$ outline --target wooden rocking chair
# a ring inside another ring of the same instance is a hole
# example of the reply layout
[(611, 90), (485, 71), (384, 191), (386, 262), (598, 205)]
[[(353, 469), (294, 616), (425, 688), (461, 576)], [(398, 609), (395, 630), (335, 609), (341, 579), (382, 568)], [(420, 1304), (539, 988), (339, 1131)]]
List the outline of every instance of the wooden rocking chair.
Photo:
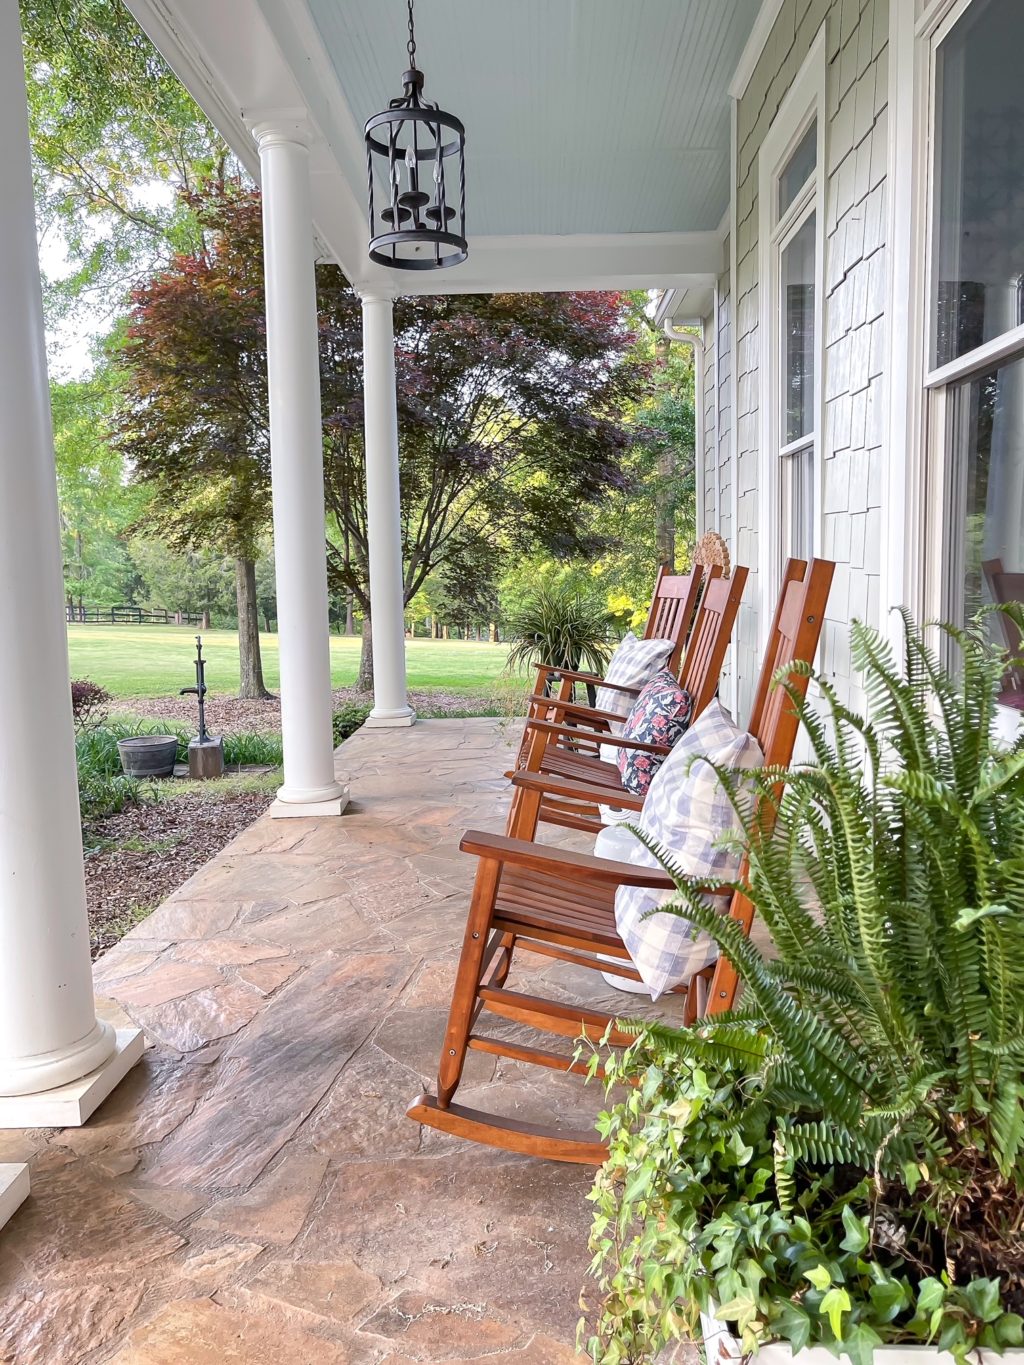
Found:
[[(673, 673), (677, 673), (689, 633), (701, 587), (719, 574), (718, 566), (706, 568), (698, 561), (688, 574), (670, 576), (663, 566), (659, 569), (650, 608), (642, 639), (672, 640), (673, 648), (665, 664)], [(550, 710), (556, 700), (574, 705), (574, 715), (582, 717), (591, 728), (609, 733), (610, 722), (621, 722), (622, 716), (601, 711), (596, 706), (574, 700), (577, 687), (584, 686), (592, 694), (601, 686), (636, 698), (641, 688), (606, 682), (600, 674), (558, 668), (546, 662), (536, 665), (537, 675), (533, 691), (528, 699), (528, 719), (557, 719), (558, 713)], [(514, 768), (505, 774), (509, 778), (525, 763), (527, 732), (525, 728)], [(557, 697), (553, 690), (557, 683)]]
[[(567, 1132), (454, 1104), (467, 1052), (471, 1049), (566, 1073), (585, 1074), (588, 1066), (571, 1055), (484, 1034), (477, 1027), (483, 1011), (572, 1040), (583, 1034), (596, 1043), (605, 1038), (612, 1046), (627, 1046), (632, 1039), (614, 1027), (613, 1015), (505, 988), (517, 947), (596, 971), (606, 971), (612, 957), (616, 974), (640, 980), (615, 926), (614, 899), (619, 884), (670, 891), (673, 881), (661, 869), (640, 867), (503, 836), (468, 831), (459, 846), (479, 860), (439, 1069), (437, 1096), (419, 1095), (408, 1111), (409, 1118), (442, 1131), (510, 1151), (585, 1164), (600, 1164), (607, 1151), (592, 1132)], [(829, 561), (814, 561), (808, 566), (792, 562), (775, 616), (755, 699), (751, 731), (759, 741), (766, 766), (787, 767), (791, 759), (799, 721), (784, 689), (771, 690), (772, 677), (789, 661), (811, 661), (815, 654), (834, 568)], [(738, 978), (730, 964), (722, 958), (703, 976), (712, 978), (704, 1013), (729, 1009), (735, 998)], [(729, 912), (749, 934), (754, 910), (746, 896), (734, 894)], [(565, 782), (568, 794), (579, 800), (602, 801), (604, 792)], [(774, 812), (763, 806), (757, 815), (759, 835), (768, 836)], [(516, 785), (545, 784), (547, 775), (523, 773), (515, 778)], [(808, 678), (790, 675), (795, 687), (804, 692)], [(696, 1006), (688, 1009), (688, 1019), (696, 1018)], [(686, 1005), (698, 995), (691, 988)]]
[[(1011, 572), (1005, 570), (1001, 559), (993, 559), (982, 563), (982, 570), (994, 602), (1001, 605), (1013, 602), (1024, 602), (1024, 572)], [(1024, 667), (1010, 663), (1005, 674), (1002, 693), (1000, 700), (1019, 709), (1024, 709)], [(1024, 651), (1024, 642), (1016, 625), (1009, 616), (998, 614), (1010, 660), (1019, 659)]]
[[(602, 760), (596, 747), (603, 735), (579, 727), (589, 724), (583, 709), (559, 699), (549, 704), (549, 718), (528, 718), (520, 751), (520, 773), (542, 773), (605, 791), (601, 804), (624, 809), (639, 809), (623, 785), (617, 764)], [(730, 578), (713, 577), (706, 586), (679, 674), (680, 685), (690, 693), (695, 721), (717, 693), (722, 667), (748, 575), (748, 569), (737, 565)], [(551, 788), (544, 796), (534, 788), (517, 783), (506, 832), (517, 838), (534, 839), (538, 820), (597, 833), (603, 827), (597, 802), (571, 802)], [(622, 747), (667, 756), (669, 746), (608, 735), (604, 741)], [(596, 712), (598, 718), (608, 720), (606, 713)], [(802, 573), (804, 561), (794, 561)]]

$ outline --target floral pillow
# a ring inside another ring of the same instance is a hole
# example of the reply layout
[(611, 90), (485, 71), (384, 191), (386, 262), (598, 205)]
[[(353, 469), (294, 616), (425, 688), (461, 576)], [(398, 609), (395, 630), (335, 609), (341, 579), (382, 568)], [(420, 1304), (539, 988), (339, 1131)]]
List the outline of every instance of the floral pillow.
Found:
[[(669, 670), (663, 668), (645, 685), (636, 700), (623, 726), (622, 737), (672, 747), (687, 730), (693, 715), (693, 703), (690, 694), (682, 688)], [(652, 781), (665, 756), (633, 748), (617, 747), (617, 764), (624, 788), (635, 795), (645, 797)]]

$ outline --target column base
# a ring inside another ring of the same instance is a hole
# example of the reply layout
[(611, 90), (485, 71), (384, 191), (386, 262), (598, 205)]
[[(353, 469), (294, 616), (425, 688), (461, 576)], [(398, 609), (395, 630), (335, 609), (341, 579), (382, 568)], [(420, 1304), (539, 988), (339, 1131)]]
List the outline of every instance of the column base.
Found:
[(365, 728), (383, 728), (406, 727), (412, 726), (416, 722), (417, 718), (415, 711), (408, 707), (401, 711), (384, 711), (380, 713), (372, 710), (364, 723)]
[(349, 787), (339, 784), (339, 795), (323, 800), (301, 801), (289, 801), (278, 796), (269, 809), (270, 818), (308, 818), (341, 816), (349, 802)]
[(29, 1168), (24, 1164), (0, 1164), (0, 1229), (7, 1222), (28, 1196), (30, 1191)]
[(0, 1096), (0, 1128), (81, 1127), (143, 1055), (144, 1039), (141, 1029), (129, 1028), (116, 1030), (116, 1045), (112, 1056), (94, 1070), (76, 1080), (46, 1091), (16, 1096)]

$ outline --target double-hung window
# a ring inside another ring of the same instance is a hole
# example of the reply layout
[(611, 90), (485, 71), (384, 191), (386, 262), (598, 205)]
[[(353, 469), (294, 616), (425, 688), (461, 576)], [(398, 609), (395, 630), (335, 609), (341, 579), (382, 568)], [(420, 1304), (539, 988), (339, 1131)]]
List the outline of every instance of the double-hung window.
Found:
[[(931, 116), (934, 133), (930, 177), (929, 328), (926, 369), (929, 446), (929, 598), (943, 615), (961, 623), (985, 603), (1024, 599), (1024, 83), (1021, 60), (1024, 49), (1024, 3), (1020, 0), (962, 0), (951, 5), (930, 38)], [(1007, 706), (1024, 711), (1024, 675), (1007, 671), (1000, 700)], [(994, 640), (1020, 650), (1020, 640), (1011, 623), (997, 615), (988, 621)]]
[(787, 557), (811, 558), (818, 543), (818, 453), (820, 445), (823, 256), (824, 44), (819, 36), (766, 135), (759, 154), (760, 330), (762, 341), (760, 444), (761, 448), (762, 532), (764, 539), (759, 561), (768, 595), (773, 595)]

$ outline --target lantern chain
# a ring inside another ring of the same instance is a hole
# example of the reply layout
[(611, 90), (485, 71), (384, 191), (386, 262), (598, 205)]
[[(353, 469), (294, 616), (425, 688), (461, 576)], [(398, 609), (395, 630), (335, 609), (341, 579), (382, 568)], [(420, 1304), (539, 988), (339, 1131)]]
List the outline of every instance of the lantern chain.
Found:
[(413, 5), (413, 0), (408, 0), (408, 26), (409, 38), (407, 44), (407, 50), (411, 69), (416, 70), (416, 46), (414, 28)]

